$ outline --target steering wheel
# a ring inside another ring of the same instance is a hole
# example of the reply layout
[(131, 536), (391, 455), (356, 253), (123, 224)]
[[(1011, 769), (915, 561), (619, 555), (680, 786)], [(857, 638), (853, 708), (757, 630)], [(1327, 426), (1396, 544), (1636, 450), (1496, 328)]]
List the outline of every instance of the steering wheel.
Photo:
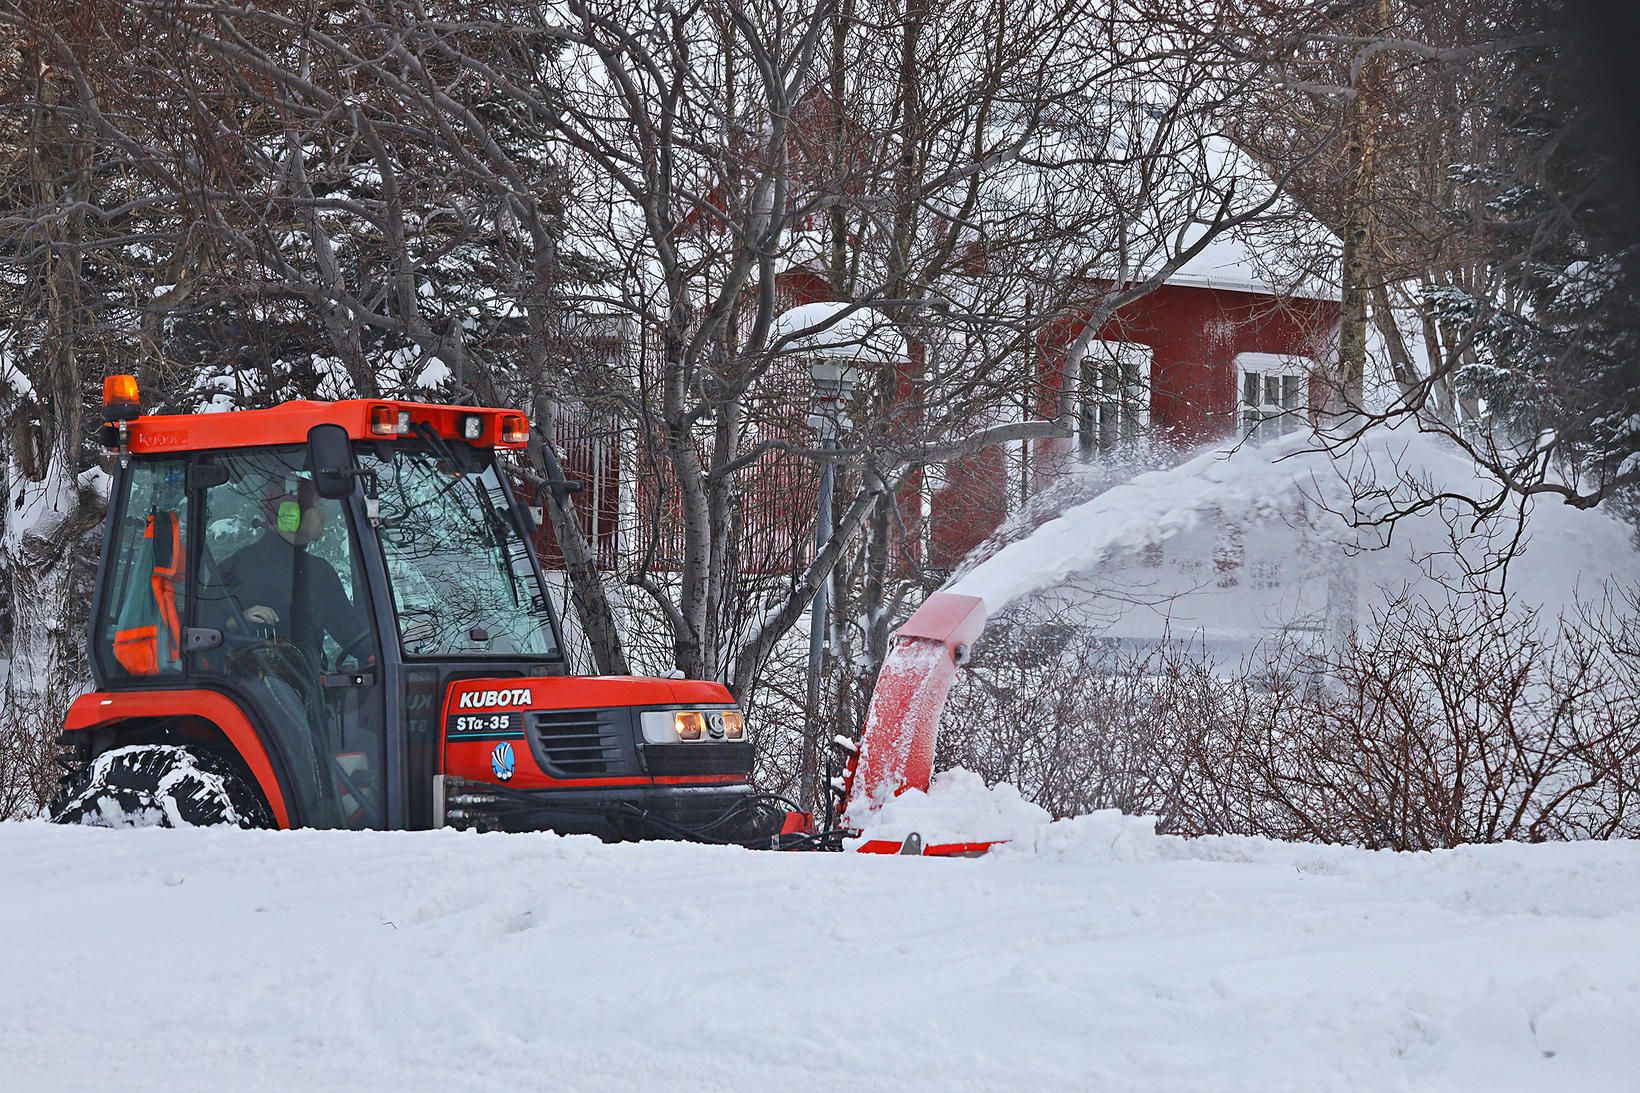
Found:
[(223, 629), (223, 647), (233, 649), (264, 644), (269, 640), (264, 634), (265, 624), (251, 622), (246, 616), (244, 608), (239, 604), (237, 595), (227, 594), (221, 597), (221, 602), (225, 604), (228, 614), (228, 624)]
[(330, 664), (330, 670), (334, 671), (347, 661), (351, 655), (357, 661), (359, 652), (363, 651), (360, 647), (368, 646), (374, 636), (372, 631), (368, 628), (360, 634), (346, 643), (339, 643), (340, 647)]

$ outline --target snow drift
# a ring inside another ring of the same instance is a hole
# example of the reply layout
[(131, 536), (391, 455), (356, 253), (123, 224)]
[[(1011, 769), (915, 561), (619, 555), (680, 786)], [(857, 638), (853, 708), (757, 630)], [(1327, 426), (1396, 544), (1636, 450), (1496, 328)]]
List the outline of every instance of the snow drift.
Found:
[(975, 861), (755, 852), (669, 844), (612, 845), (550, 835), (104, 830), (1, 823), (0, 1085), (14, 1093), (93, 1087), (144, 1090), (855, 1089), (1231, 1091), (1623, 1089), (1640, 1069), (1640, 843), (1512, 845), (1413, 855), (1155, 836), (1147, 821), (1101, 814), (1027, 830), (1003, 854)]

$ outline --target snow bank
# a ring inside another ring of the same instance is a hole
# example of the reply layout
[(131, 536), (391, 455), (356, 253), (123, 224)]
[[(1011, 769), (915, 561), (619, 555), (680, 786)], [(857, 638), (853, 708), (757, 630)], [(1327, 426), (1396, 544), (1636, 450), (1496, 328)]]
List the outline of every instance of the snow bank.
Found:
[[(1632, 1089), (1640, 1060), (1640, 843), (1480, 847), (1439, 854), (1388, 854), (1251, 841), (1156, 838), (1147, 822), (1104, 814), (1037, 828), (1036, 839), (976, 861), (765, 853), (680, 845), (603, 846), (588, 838), (424, 833), (110, 831), (0, 822), (0, 1087), (18, 1093), (92, 1087), (132, 1090), (687, 1089), (1268, 1091)], [(961, 777), (929, 796), (999, 820), (1028, 817), (1003, 790), (988, 803)]]
[(1453, 910), (1496, 914), (1517, 913), (1598, 917), (1640, 911), (1635, 901), (1640, 866), (1608, 873), (1599, 867), (1615, 844), (1640, 853), (1640, 844), (1556, 843), (1526, 848), (1517, 844), (1474, 846), (1432, 853), (1378, 852), (1340, 846), (1283, 843), (1257, 837), (1221, 836), (1190, 838), (1156, 833), (1156, 817), (1127, 815), (1112, 809), (1057, 821), (1006, 784), (987, 787), (978, 775), (961, 769), (937, 773), (928, 792), (908, 791), (885, 804), (871, 817), (859, 843), (873, 839), (901, 840), (915, 831), (927, 843), (1004, 840), (1004, 845), (991, 851), (993, 860), (1033, 861), (1041, 865), (1077, 867), (1164, 862), (1260, 863), (1317, 875), (1351, 876), (1370, 883), (1375, 889), (1428, 899)]
[(853, 847), (875, 839), (901, 841), (914, 832), (927, 844), (1003, 841), (1005, 846), (993, 852), (1003, 856), (1030, 856), (1064, 862), (1097, 863), (1150, 861), (1165, 856), (1164, 847), (1186, 841), (1156, 834), (1154, 817), (1131, 817), (1111, 809), (1055, 823), (1044, 809), (1023, 799), (1016, 786), (1004, 784), (988, 787), (976, 773), (956, 769), (936, 773), (927, 792), (910, 790), (884, 803), (863, 820), (862, 835), (848, 844)]
[(855, 845), (875, 839), (902, 841), (913, 832), (921, 835), (925, 844), (981, 841), (1034, 839), (1037, 831), (1049, 823), (1049, 814), (1038, 806), (1024, 800), (1015, 786), (1003, 784), (988, 788), (978, 774), (956, 768), (935, 774), (927, 791), (909, 790), (880, 804), (861, 820), (862, 836), (849, 845)]
[[(1023, 798), (1015, 785), (987, 786), (979, 775), (959, 768), (936, 773), (927, 792), (909, 790), (885, 802), (863, 819), (861, 836), (849, 844), (854, 847), (875, 839), (901, 841), (914, 832), (927, 844), (1002, 841), (1005, 845), (992, 852), (1000, 857), (1029, 858), (1081, 865), (1174, 860), (1250, 860), (1293, 849), (1264, 839), (1227, 837), (1189, 839), (1157, 834), (1155, 817), (1126, 815), (1116, 810), (1106, 810), (1055, 822), (1045, 810)], [(1302, 847), (1292, 852), (1313, 855), (1316, 847)]]

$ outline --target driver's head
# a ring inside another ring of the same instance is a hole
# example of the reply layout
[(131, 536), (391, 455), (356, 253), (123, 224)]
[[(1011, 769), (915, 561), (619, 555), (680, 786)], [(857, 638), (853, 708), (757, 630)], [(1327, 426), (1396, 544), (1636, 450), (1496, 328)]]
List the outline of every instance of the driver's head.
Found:
[(305, 546), (319, 538), (324, 530), (325, 518), (321, 500), (312, 482), (304, 477), (296, 480), (294, 489), (290, 488), (290, 483), (275, 479), (269, 483), (264, 505), (269, 526), (288, 542), (297, 546)]

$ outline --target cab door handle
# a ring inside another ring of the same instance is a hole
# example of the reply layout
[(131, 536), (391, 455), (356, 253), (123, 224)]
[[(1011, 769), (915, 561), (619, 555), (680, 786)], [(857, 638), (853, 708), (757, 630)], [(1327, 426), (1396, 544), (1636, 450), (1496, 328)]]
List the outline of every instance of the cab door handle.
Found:
[(325, 674), (320, 675), (320, 683), (323, 688), (358, 687), (375, 685), (375, 674), (372, 670), (365, 672), (349, 672)]

